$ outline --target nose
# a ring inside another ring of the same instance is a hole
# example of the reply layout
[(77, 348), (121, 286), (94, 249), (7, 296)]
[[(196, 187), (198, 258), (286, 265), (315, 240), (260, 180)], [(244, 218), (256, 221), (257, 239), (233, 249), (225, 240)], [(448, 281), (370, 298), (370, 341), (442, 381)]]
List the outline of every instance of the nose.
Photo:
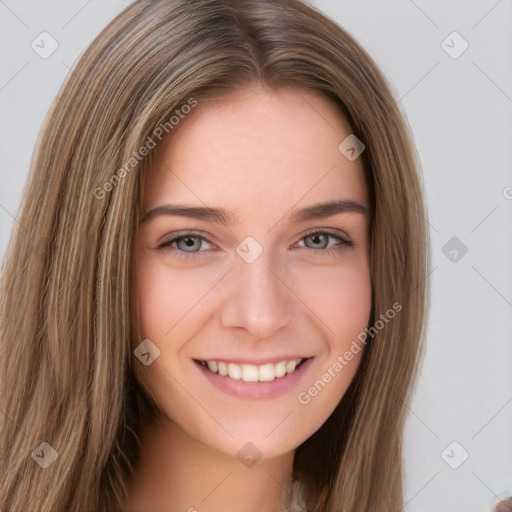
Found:
[(248, 263), (239, 257), (235, 263), (235, 267), (229, 274), (229, 282), (224, 301), (221, 307), (221, 320), (224, 327), (244, 329), (255, 337), (262, 338), (270, 337), (273, 333), (282, 328), (290, 322), (292, 311), (294, 295), (284, 277), (282, 271), (278, 271), (275, 264), (271, 266), (265, 251), (254, 262)]

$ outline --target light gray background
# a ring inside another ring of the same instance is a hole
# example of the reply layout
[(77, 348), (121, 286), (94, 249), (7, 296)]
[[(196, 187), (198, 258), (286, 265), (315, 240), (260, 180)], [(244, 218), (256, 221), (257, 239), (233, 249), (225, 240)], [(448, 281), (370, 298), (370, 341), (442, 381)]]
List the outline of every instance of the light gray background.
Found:
[[(449, 1), (391, 0), (317, 0), (311, 2), (355, 36), (374, 57), (389, 80), (412, 128), (422, 163), (432, 242), (432, 301), (427, 350), (423, 371), (410, 409), (405, 438), (406, 496), (407, 512), (489, 512), (497, 498), (512, 494), (512, 169), (512, 0)], [(0, 0), (0, 255), (4, 254), (14, 222), (37, 134), (47, 110), (71, 66), (100, 30), (129, 2), (125, 0), (62, 0), (58, 1)], [(35, 53), (30, 44), (44, 31), (48, 31), (60, 46), (47, 60)], [(446, 52), (457, 55), (465, 43), (457, 36), (448, 36), (456, 30), (470, 47), (455, 59)], [(468, 457), (457, 469), (450, 467), (459, 465), (467, 451)], [(456, 236), (455, 246), (445, 244)], [(461, 253), (463, 243), (468, 253)]]

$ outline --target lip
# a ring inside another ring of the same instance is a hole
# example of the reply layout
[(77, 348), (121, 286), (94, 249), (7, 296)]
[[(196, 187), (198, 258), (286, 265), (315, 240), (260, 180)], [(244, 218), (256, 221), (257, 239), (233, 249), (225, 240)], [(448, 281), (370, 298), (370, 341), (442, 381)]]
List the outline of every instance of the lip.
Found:
[[(246, 382), (222, 376), (209, 370), (196, 360), (192, 361), (208, 382), (228, 395), (243, 399), (253, 400), (268, 399), (274, 398), (282, 395), (286, 393), (295, 386), (308, 370), (314, 358), (310, 357), (305, 360), (293, 373), (269, 382)], [(220, 358), (220, 361), (229, 362)], [(245, 364), (255, 364), (253, 363), (242, 363)], [(280, 358), (278, 362), (284, 360)], [(271, 363), (271, 360), (266, 361)]]
[(308, 359), (308, 356), (294, 355), (285, 355), (271, 358), (261, 359), (250, 359), (242, 357), (240, 358), (234, 358), (230, 357), (226, 358), (220, 357), (194, 358), (195, 361), (212, 361), (239, 364), (239, 365), (244, 364), (262, 365), (270, 363), (272, 364), (276, 364), (282, 361), (290, 361), (296, 359)]

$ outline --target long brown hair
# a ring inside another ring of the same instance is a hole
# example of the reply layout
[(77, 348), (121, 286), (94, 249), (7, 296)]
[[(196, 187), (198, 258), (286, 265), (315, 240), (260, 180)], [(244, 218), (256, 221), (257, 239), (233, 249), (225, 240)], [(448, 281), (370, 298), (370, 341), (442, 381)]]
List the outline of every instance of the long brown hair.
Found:
[[(364, 145), (363, 161), (372, 210), (370, 224), (372, 300), (371, 326), (393, 303), (401, 304), (401, 311), (370, 339), (356, 375), (336, 410), (321, 428), (295, 451), (294, 474), (304, 481), (309, 508), (317, 512), (398, 512), (402, 507), (402, 434), (408, 400), (418, 371), (428, 304), (428, 236), (418, 160), (405, 119), (376, 64), (351, 36), (331, 20), (299, 0), (186, 0), (151, 1), (137, 0), (114, 19), (92, 43), (68, 77), (53, 104), (42, 129), (2, 272), (0, 314), (0, 369), (2, 401), (0, 416), (0, 505), (2, 511), (50, 511), (119, 510), (138, 454), (137, 436), (142, 422), (155, 409), (134, 378), (132, 349), (139, 343), (133, 305), (132, 252), (144, 183), (153, 160), (152, 152), (141, 157), (141, 150), (160, 125), (171, 129), (170, 117), (183, 105), (206, 98), (214, 91), (226, 92), (257, 81), (273, 88), (289, 86), (316, 90), (335, 101)], [(54, 449), (58, 459), (45, 469), (35, 462), (34, 452), (44, 441)]]

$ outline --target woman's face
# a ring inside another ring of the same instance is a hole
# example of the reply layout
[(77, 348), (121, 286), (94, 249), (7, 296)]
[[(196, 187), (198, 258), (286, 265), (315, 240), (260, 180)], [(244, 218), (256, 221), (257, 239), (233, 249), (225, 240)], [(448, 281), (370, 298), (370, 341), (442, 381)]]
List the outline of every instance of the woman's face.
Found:
[[(162, 141), (145, 198), (145, 216), (136, 235), (136, 278), (139, 321), (143, 339), (151, 340), (135, 351), (146, 364), (135, 359), (136, 374), (173, 428), (214, 450), (235, 456), (242, 450), (255, 450), (254, 456), (272, 457), (293, 450), (320, 428), (339, 402), (355, 373), (363, 351), (353, 351), (351, 360), (343, 356), (368, 324), (371, 302), (368, 229), (368, 199), (361, 159), (348, 160), (337, 147), (352, 131), (335, 106), (320, 95), (305, 90), (283, 89), (272, 91), (253, 86), (219, 99), (203, 102)], [(335, 202), (338, 207), (324, 208), (318, 205)], [(210, 361), (210, 371), (200, 361)]]

